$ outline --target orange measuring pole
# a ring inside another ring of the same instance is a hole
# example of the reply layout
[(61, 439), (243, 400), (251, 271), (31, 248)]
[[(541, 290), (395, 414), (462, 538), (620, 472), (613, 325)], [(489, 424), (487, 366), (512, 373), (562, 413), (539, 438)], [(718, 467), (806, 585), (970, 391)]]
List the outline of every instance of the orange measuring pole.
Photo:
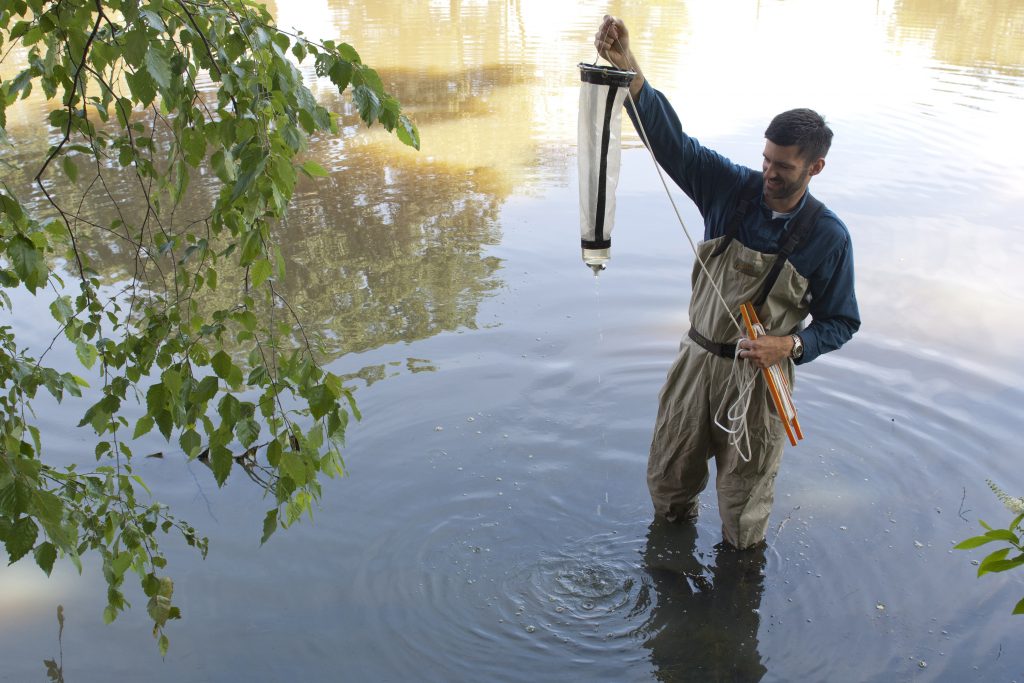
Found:
[[(797, 440), (804, 438), (797, 416), (796, 409), (793, 403), (788, 381), (780, 365), (776, 364), (768, 368), (762, 368), (763, 375), (768, 385), (773, 402), (792, 445), (797, 445)], [(740, 310), (746, 326), (749, 338), (754, 339), (766, 333), (751, 302), (741, 304)]]

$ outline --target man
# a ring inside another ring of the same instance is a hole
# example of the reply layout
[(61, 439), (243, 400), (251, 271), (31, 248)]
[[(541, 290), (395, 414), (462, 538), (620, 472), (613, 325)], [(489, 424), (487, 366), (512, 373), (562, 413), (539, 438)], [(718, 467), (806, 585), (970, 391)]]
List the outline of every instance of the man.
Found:
[[(639, 131), (642, 126), (658, 163), (694, 202), (705, 220), (704, 240), (697, 249), (709, 272), (694, 264), (689, 315), (691, 327), (659, 396), (659, 409), (648, 464), (648, 483), (657, 516), (676, 522), (696, 519), (699, 495), (709, 480), (708, 458), (716, 458), (716, 482), (724, 541), (741, 550), (763, 542), (774, 496), (774, 481), (782, 456), (784, 428), (773, 407), (766, 384), (758, 377), (745, 419), (748, 438), (741, 452), (717, 423), (737, 400), (738, 389), (731, 373), (736, 355), (762, 368), (782, 362), (792, 385), (793, 365), (808, 362), (848, 341), (861, 325), (855, 296), (852, 247), (846, 225), (807, 192), (810, 179), (822, 171), (833, 134), (820, 116), (807, 108), (788, 111), (776, 116), (767, 129), (761, 173), (733, 163), (685, 134), (667, 99), (647, 83), (629, 46), (629, 33), (622, 21), (606, 15), (594, 39), (599, 53), (619, 68), (638, 72), (629, 88), (637, 110), (627, 102), (627, 111)], [(741, 303), (753, 301), (768, 334), (753, 340), (741, 338), (735, 323)], [(809, 314), (813, 320), (804, 330), (801, 323)], [(729, 307), (721, 304), (715, 284)]]

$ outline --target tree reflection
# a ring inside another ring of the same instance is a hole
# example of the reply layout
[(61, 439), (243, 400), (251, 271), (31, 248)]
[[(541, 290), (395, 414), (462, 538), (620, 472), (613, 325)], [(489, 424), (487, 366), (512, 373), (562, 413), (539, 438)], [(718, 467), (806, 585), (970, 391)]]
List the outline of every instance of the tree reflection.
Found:
[(969, 67), (980, 67), (1007, 74), (1019, 76), (1024, 62), (1024, 42), (1020, 39), (1024, 31), (1024, 8), (1018, 0), (979, 0), (955, 2), (944, 0), (899, 0), (895, 7), (893, 28), (898, 37), (919, 38), (926, 31), (934, 46), (934, 57), (947, 64)]
[(766, 561), (763, 544), (757, 549), (738, 551), (724, 545), (716, 546), (714, 566), (709, 569), (698, 559), (696, 547), (697, 530), (693, 524), (678, 525), (655, 519), (650, 526), (644, 556), (645, 566), (657, 595), (647, 627), (650, 634), (643, 645), (650, 650), (657, 680), (672, 683), (695, 681), (759, 681), (767, 672), (758, 650), (759, 609), (763, 590), (763, 571)]
[(323, 331), (330, 356), (363, 351), (394, 342), (410, 342), (461, 328), (474, 328), (479, 302), (502, 284), (496, 276), (500, 259), (483, 254), (485, 247), (499, 242), (498, 214), (503, 197), (490, 191), (486, 172), (450, 173), (443, 169), (391, 161), (383, 163), (361, 149), (333, 161), (346, 169), (318, 183), (301, 186), (291, 213), (279, 227), (283, 255), (288, 267), (286, 280), (278, 285), (285, 298), (314, 329)]
[[(500, 242), (499, 209), (512, 188), (501, 173), (492, 169), (455, 166), (399, 153), (394, 145), (366, 138), (314, 140), (307, 155), (332, 171), (330, 177), (298, 183), (288, 217), (274, 228), (287, 274), (274, 288), (301, 321), (305, 332), (319, 339), (324, 361), (398, 342), (413, 342), (447, 331), (475, 328), (478, 304), (500, 286), (498, 258), (484, 254), (487, 247)], [(146, 212), (136, 177), (113, 164), (103, 165), (103, 192), (84, 168), (78, 183), (56, 176), (67, 205), (75, 208), (79, 247), (104, 283), (115, 285), (138, 277), (148, 288), (173, 295), (173, 283), (164, 277), (171, 259), (187, 258), (184, 253), (138, 254), (140, 216)], [(188, 223), (203, 220), (222, 186), (203, 169), (193, 174), (184, 202), (173, 209), (168, 201), (158, 219), (145, 228), (172, 234)], [(33, 165), (49, 144), (45, 129), (21, 129), (11, 133), (17, 143), (0, 179), (29, 193), (41, 209), (44, 199), (29, 181)], [(246, 283), (245, 272), (222, 262), (217, 292), (206, 292), (196, 301), (202, 311), (230, 306)], [(479, 93), (516, 78), (512, 71), (488, 70), (453, 76)], [(448, 81), (439, 79), (412, 90), (432, 111), (438, 101), (436, 92), (448, 89)], [(168, 145), (159, 126), (146, 126), (159, 148)], [(409, 372), (434, 369), (426, 360), (409, 365)], [(460, 115), (434, 111), (434, 119)], [(283, 303), (276, 301), (265, 309), (268, 315)], [(353, 114), (344, 114), (340, 125), (348, 125)], [(326, 105), (344, 111), (341, 101)]]

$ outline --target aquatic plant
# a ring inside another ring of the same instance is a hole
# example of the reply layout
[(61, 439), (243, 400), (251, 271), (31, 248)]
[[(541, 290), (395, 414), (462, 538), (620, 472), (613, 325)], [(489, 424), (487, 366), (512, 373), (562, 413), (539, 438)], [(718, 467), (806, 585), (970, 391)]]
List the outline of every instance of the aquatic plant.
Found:
[(1024, 514), (1024, 498), (1011, 496), (1001, 489), (991, 480), (986, 480), (989, 486), (1001, 502), (1014, 514)]
[[(1010, 496), (989, 479), (988, 485), (1003, 504), (1013, 513), (1017, 515), (1005, 529), (993, 528), (980, 519), (979, 523), (987, 531), (981, 535), (969, 538), (955, 545), (954, 549), (972, 549), (993, 542), (1002, 542), (1008, 545), (989, 554), (978, 564), (978, 577), (988, 573), (1004, 572), (1024, 565), (1024, 526), (1024, 498)], [(1024, 614), (1024, 597), (1015, 606), (1012, 614)], [(1012, 551), (1016, 551), (1015, 557), (1008, 557)]]

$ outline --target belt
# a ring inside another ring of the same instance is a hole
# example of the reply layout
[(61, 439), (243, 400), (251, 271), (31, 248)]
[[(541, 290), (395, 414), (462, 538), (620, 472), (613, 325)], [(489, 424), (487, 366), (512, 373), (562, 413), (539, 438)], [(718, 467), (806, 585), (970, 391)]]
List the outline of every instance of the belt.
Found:
[(720, 343), (714, 342), (701, 335), (691, 326), (687, 336), (708, 352), (721, 357), (730, 359), (735, 358), (736, 348), (736, 343)]

